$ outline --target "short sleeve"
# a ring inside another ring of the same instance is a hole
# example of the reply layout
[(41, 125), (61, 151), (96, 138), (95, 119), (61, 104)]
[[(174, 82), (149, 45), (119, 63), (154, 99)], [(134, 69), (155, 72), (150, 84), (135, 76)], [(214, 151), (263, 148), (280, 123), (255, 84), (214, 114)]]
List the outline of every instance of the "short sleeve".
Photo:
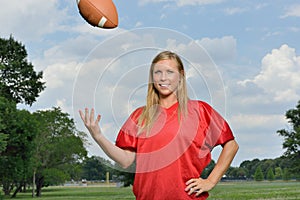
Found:
[(203, 102), (201, 102), (201, 106), (200, 107), (203, 112), (203, 116), (205, 119), (207, 126), (205, 141), (205, 145), (209, 147), (211, 149), (216, 146), (220, 145), (224, 146), (223, 145), (229, 141), (234, 139), (233, 133), (229, 125), (225, 119), (214, 109), (208, 104)]
[(116, 141), (116, 146), (121, 147), (119, 148), (125, 149), (136, 152), (137, 148), (137, 144), (138, 138), (137, 139), (138, 127), (137, 125), (138, 119), (142, 111), (142, 108), (139, 108), (133, 112), (123, 125), (118, 134)]

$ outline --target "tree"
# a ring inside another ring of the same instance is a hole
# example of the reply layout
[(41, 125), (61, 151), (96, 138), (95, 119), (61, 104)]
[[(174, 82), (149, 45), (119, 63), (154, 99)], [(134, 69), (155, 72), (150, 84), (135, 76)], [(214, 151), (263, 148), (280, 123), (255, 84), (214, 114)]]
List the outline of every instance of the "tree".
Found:
[(1, 163), (0, 168), (0, 178), (3, 188), (5, 195), (9, 195), (11, 191), (15, 188), (15, 193), (11, 196), (14, 197), (20, 191), (23, 186), (25, 186), (30, 175), (29, 173), (32, 166), (31, 165), (30, 160), (34, 146), (33, 142), (36, 132), (36, 124), (31, 113), (25, 110), (17, 110), (16, 106), (13, 102), (7, 101), (4, 105), (8, 106), (4, 108), (0, 105), (0, 111), (5, 120), (2, 123), (4, 129), (0, 131), (7, 136), (7, 144), (5, 150), (1, 152), (1, 156), (0, 159)]
[(272, 168), (269, 168), (268, 172), (267, 170), (267, 180), (272, 181), (276, 180), (275, 179), (275, 176)]
[(284, 168), (283, 173), (283, 180), (287, 181), (291, 179), (291, 175), (288, 169), (286, 168)]
[(270, 168), (273, 168), (271, 169), (275, 168), (275, 163), (273, 159), (265, 159), (260, 162), (260, 166), (264, 175), (267, 175)]
[(0, 132), (3, 136), (3, 140), (1, 142), (3, 149), (0, 153), (0, 182), (1, 180), (0, 186), (1, 184), (5, 195), (9, 195), (11, 191), (13, 188), (13, 177), (10, 175), (13, 174), (13, 173), (10, 166), (11, 166), (13, 161), (10, 161), (11, 156), (7, 149), (7, 147), (10, 142), (10, 135), (11, 137), (9, 130), (11, 128), (10, 119), (12, 119), (16, 112), (16, 104), (7, 100), (6, 98), (2, 97), (0, 97), (0, 128)]
[(229, 169), (227, 171), (225, 175), (226, 175), (226, 178), (231, 179), (246, 179), (247, 175), (247, 170), (245, 168), (237, 167), (229, 167)]
[(23, 185), (25, 187), (31, 166), (30, 159), (34, 143), (32, 142), (36, 133), (35, 124), (31, 114), (27, 111), (22, 110), (22, 111), (17, 110), (16, 105), (19, 103), (24, 103), (30, 105), (34, 102), (44, 88), (44, 83), (41, 81), (42, 77), (42, 72), (35, 72), (31, 63), (27, 61), (27, 53), (25, 47), (19, 42), (14, 40), (14, 39), (11, 35), (9, 39), (4, 39), (0, 38), (0, 116), (1, 114), (0, 123), (0, 178), (4, 192), (7, 196), (16, 187), (13, 197), (16, 195)]
[(0, 153), (6, 149), (7, 143), (6, 139), (9, 137), (5, 134), (4, 133), (0, 133)]
[(256, 158), (251, 161), (248, 160), (244, 161), (240, 164), (240, 168), (244, 168), (247, 173), (246, 177), (250, 179), (254, 178), (254, 175), (256, 171), (258, 166), (259, 166), (261, 162), (260, 160)]
[(282, 168), (280, 167), (276, 167), (275, 169), (275, 173), (274, 176), (275, 174), (275, 179), (282, 179)]
[(105, 162), (103, 158), (94, 156), (91, 157), (86, 159), (83, 163), (83, 173), (82, 178), (88, 180), (105, 180), (106, 178), (107, 166), (103, 163)]
[(215, 161), (213, 160), (211, 160), (211, 161), (206, 167), (203, 171), (201, 175), (201, 178), (207, 178), (213, 169), (215, 165)]
[(33, 68), (33, 65), (27, 61), (27, 53), (25, 47), (19, 42), (14, 40), (14, 39), (11, 35), (9, 39), (4, 39), (0, 38), (0, 92), (0, 96), (4, 97), (17, 103), (24, 103), (30, 105), (35, 101), (41, 91), (45, 88), (44, 84), (45, 83), (41, 81), (43, 73), (41, 72), (36, 73)]
[(15, 108), (15, 104), (10, 103), (6, 98), (0, 96), (0, 116), (1, 114), (0, 121), (0, 156), (2, 151), (3, 152), (6, 149), (8, 136), (9, 135), (5, 134), (6, 123), (5, 116), (7, 113), (11, 108)]
[(264, 180), (264, 175), (260, 166), (258, 166), (256, 170), (254, 175), (254, 179), (257, 181), (261, 181)]
[(286, 149), (284, 155), (289, 158), (290, 162), (290, 165), (289, 170), (297, 176), (300, 170), (300, 101), (298, 101), (298, 103), (295, 109), (291, 109), (287, 111), (285, 115), (288, 121), (288, 122), (291, 126), (291, 130), (287, 130), (283, 129), (277, 131), (277, 132), (280, 136), (284, 137), (283, 148)]
[(133, 185), (134, 180), (135, 176), (136, 166), (136, 162), (135, 162), (132, 164), (125, 170), (117, 163), (115, 163), (115, 173), (117, 174), (118, 178), (117, 177), (118, 181), (119, 181), (124, 183), (124, 187), (129, 187), (127, 186)]
[[(68, 179), (73, 178), (73, 177), (68, 176), (70, 171), (72, 171), (73, 166), (77, 167), (78, 163), (86, 158), (87, 152), (84, 146), (85, 138), (86, 135), (75, 128), (74, 120), (69, 117), (69, 114), (62, 112), (60, 108), (54, 108), (51, 110), (34, 112), (34, 115), (38, 121), (38, 133), (35, 142), (36, 147), (33, 158), (34, 168), (33, 172), (37, 189), (36, 196), (41, 196), (41, 190), (44, 186), (62, 183)], [(55, 177), (59, 175), (59, 178)]]

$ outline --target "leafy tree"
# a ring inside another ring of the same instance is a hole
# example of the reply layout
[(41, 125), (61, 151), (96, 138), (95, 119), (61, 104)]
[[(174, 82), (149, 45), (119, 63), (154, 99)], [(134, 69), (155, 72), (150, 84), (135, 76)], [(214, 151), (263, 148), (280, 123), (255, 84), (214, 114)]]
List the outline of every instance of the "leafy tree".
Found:
[(248, 160), (244, 161), (240, 164), (240, 168), (244, 168), (247, 173), (247, 178), (254, 178), (254, 175), (257, 169), (257, 168), (261, 163), (261, 161), (260, 160), (256, 158), (257, 159), (254, 159), (251, 161)]
[(283, 173), (283, 180), (287, 181), (291, 179), (291, 175), (288, 169), (286, 168), (284, 168)]
[(277, 132), (280, 136), (284, 137), (283, 148), (287, 150), (285, 151), (284, 155), (290, 160), (290, 165), (289, 170), (296, 175), (299, 174), (300, 168), (300, 101), (298, 101), (298, 103), (295, 109), (291, 109), (287, 111), (285, 115), (288, 121), (288, 122), (291, 126), (291, 130), (287, 130), (283, 129), (277, 131)]
[(30, 105), (35, 101), (39, 94), (44, 88), (44, 83), (41, 81), (42, 77), (42, 72), (35, 73), (33, 66), (27, 59), (27, 53), (25, 47), (19, 42), (14, 40), (14, 39), (11, 35), (9, 39), (4, 39), (0, 38), (0, 116), (0, 163), (0, 178), (5, 195), (9, 195), (13, 188), (16, 188), (12, 197), (14, 197), (22, 187), (27, 188), (25, 187), (28, 177), (29, 179), (28, 173), (31, 167), (30, 158), (34, 144), (32, 142), (36, 133), (36, 129), (34, 121), (31, 114), (27, 111), (21, 111), (17, 110), (16, 105), (19, 103), (24, 103)]
[(7, 143), (6, 139), (9, 137), (5, 134), (4, 133), (0, 133), (0, 153), (6, 149)]
[(227, 170), (226, 174), (227, 178), (232, 179), (245, 179), (247, 176), (247, 170), (245, 168), (237, 167), (231, 167)]
[(116, 173), (118, 177), (117, 180), (124, 183), (124, 187), (129, 187), (127, 186), (133, 185), (135, 174), (136, 164), (135, 162), (131, 165), (125, 170), (117, 163), (115, 163), (115, 173)]
[(202, 178), (207, 178), (213, 169), (215, 165), (215, 161), (213, 160), (211, 160), (211, 161), (206, 167), (203, 171), (201, 175)]
[(113, 173), (112, 169), (113, 167), (110, 161), (100, 157), (94, 156), (91, 157), (86, 159), (83, 163), (83, 173), (82, 177), (83, 179), (92, 180), (105, 180), (106, 178), (106, 172), (110, 172), (110, 177)]
[(260, 166), (258, 166), (256, 170), (254, 175), (254, 179), (257, 181), (261, 181), (264, 180), (264, 175)]
[(266, 174), (267, 175), (270, 168), (272, 168), (272, 169), (276, 167), (275, 165), (275, 161), (272, 159), (265, 159), (261, 161), (260, 162), (260, 166), (262, 170), (262, 171), (266, 178)]
[(268, 172), (267, 173), (267, 180), (272, 181), (276, 180), (275, 179), (275, 176), (272, 168), (269, 168)]
[(6, 149), (8, 136), (9, 135), (5, 134), (5, 129), (7, 125), (6, 124), (5, 116), (10, 108), (15, 108), (15, 104), (11, 103), (5, 98), (0, 96), (0, 116), (1, 114), (0, 121), (0, 156), (2, 151), (3, 152)]
[(41, 81), (43, 73), (41, 72), (36, 73), (33, 68), (33, 66), (27, 59), (27, 52), (24, 45), (17, 41), (16, 41), (11, 35), (9, 39), (4, 39), (0, 38), (0, 95), (4, 97), (17, 103), (24, 103), (30, 105), (35, 101), (39, 94), (44, 88), (44, 83)]
[(69, 178), (67, 179), (72, 180), (78, 181), (82, 179), (83, 167), (83, 163), (79, 162), (73, 163), (75, 162), (70, 162), (72, 163), (65, 164), (65, 170), (69, 177)]
[(10, 133), (9, 129), (11, 128), (11, 124), (8, 122), (13, 118), (17, 111), (15, 103), (9, 101), (5, 98), (4, 97), (0, 97), (0, 128), (0, 132), (2, 136), (1, 144), (2, 148), (1, 152), (0, 153), (0, 182), (1, 180), (0, 186), (1, 184), (5, 195), (9, 195), (14, 186), (13, 183), (13, 179), (12, 175), (13, 175), (12, 167), (9, 166), (13, 166), (13, 161), (9, 159), (14, 157), (15, 156), (11, 156), (11, 154), (7, 148), (10, 138)]
[(64, 172), (63, 170), (55, 168), (50, 168), (43, 170), (44, 180), (44, 184), (45, 186), (54, 185), (58, 185), (63, 183), (67, 180), (70, 180), (70, 178), (69, 174)]
[(277, 158), (274, 160), (276, 162), (276, 166), (280, 167), (281, 169), (290, 168), (290, 161), (288, 157), (284, 156), (281, 156)]
[[(87, 152), (84, 146), (85, 138), (85, 134), (76, 130), (74, 120), (70, 119), (68, 114), (62, 112), (60, 108), (54, 108), (51, 110), (34, 112), (34, 115), (38, 121), (38, 133), (35, 142), (36, 147), (33, 159), (34, 167), (33, 173), (36, 179), (35, 180), (37, 191), (35, 196), (41, 196), (41, 191), (42, 187), (53, 184), (62, 183), (68, 179), (73, 177), (67, 176), (73, 166), (78, 166), (78, 163), (86, 158)], [(60, 179), (53, 179), (53, 175), (59, 175)]]
[(2, 114), (5, 118), (4, 124), (5, 128), (1, 131), (7, 136), (7, 145), (5, 150), (1, 153), (0, 162), (1, 160), (0, 171), (0, 178), (3, 188), (5, 195), (9, 195), (11, 191), (15, 188), (15, 191), (12, 197), (16, 196), (16, 195), (26, 183), (30, 175), (29, 173), (32, 166), (30, 160), (34, 146), (33, 142), (36, 132), (36, 123), (34, 123), (33, 117), (28, 111), (22, 110), (17, 110), (14, 103), (7, 101), (6, 105), (9, 106), (3, 110), (3, 108), (0, 109)]
[(275, 169), (275, 173), (274, 176), (275, 174), (275, 179), (282, 179), (282, 168), (280, 167), (276, 167)]

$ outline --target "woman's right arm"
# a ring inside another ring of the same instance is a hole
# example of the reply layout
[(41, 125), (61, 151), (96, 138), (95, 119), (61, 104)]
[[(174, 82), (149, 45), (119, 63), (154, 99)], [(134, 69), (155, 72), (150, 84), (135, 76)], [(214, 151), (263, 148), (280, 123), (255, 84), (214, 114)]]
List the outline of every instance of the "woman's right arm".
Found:
[(91, 109), (91, 113), (89, 115), (89, 109), (86, 108), (84, 114), (80, 109), (79, 113), (86, 127), (90, 133), (93, 138), (102, 149), (111, 159), (120, 164), (123, 168), (127, 168), (128, 167), (134, 162), (135, 158), (135, 152), (134, 152), (127, 150), (122, 149), (115, 145), (110, 141), (102, 134), (100, 129), (99, 124), (101, 117), (99, 114), (94, 120), (94, 109)]

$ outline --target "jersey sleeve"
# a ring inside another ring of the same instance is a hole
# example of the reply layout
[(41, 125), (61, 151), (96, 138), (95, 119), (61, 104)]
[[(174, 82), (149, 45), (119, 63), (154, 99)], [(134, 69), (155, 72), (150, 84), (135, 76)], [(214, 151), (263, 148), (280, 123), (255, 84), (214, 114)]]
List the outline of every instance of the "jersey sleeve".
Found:
[(116, 141), (116, 146), (120, 147), (120, 148), (136, 152), (137, 148), (137, 143), (138, 139), (137, 135), (138, 131), (138, 124), (137, 126), (138, 118), (142, 112), (142, 108), (138, 108), (140, 109), (135, 110), (126, 121), (121, 128), (118, 134)]
[(234, 139), (234, 136), (232, 131), (229, 125), (225, 119), (214, 109), (208, 104), (203, 102), (202, 103), (202, 108), (204, 113), (203, 116), (205, 119), (207, 125), (207, 129), (205, 139), (205, 145), (211, 149), (216, 146), (220, 145), (224, 146), (223, 145), (229, 141)]

